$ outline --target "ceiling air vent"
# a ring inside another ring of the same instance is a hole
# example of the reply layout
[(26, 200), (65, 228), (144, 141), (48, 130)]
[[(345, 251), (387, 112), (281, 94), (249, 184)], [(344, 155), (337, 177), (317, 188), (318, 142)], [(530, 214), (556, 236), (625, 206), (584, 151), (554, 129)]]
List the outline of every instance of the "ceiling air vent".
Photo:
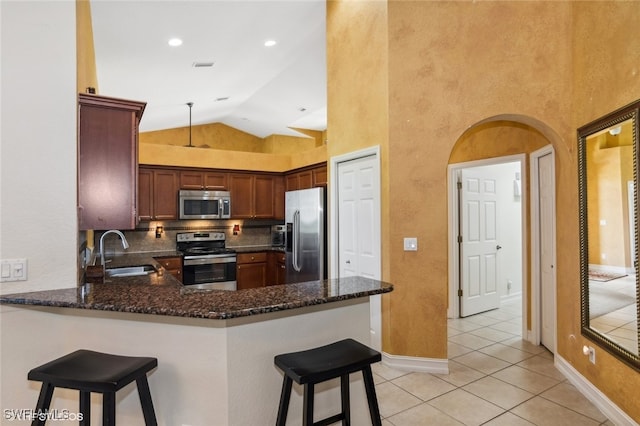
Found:
[(194, 62), (192, 66), (195, 68), (206, 67), (212, 67), (214, 64), (214, 62)]

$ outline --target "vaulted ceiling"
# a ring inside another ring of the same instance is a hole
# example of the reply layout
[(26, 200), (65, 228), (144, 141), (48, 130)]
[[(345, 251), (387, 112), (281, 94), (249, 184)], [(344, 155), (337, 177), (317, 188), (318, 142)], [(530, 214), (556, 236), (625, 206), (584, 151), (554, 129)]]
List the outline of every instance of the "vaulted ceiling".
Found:
[[(102, 95), (148, 102), (140, 127), (141, 132), (189, 126), (189, 108), (186, 103), (192, 102), (191, 117), (193, 125), (219, 122), (259, 137), (275, 134), (303, 136), (291, 128), (326, 130), (326, 91), (325, 0), (267, 1), (193, 1), (117, 1), (91, 0), (92, 19), (99, 91)], [(170, 47), (168, 41), (173, 38), (182, 39), (182, 46)], [(277, 42), (273, 47), (264, 46), (269, 39)]]

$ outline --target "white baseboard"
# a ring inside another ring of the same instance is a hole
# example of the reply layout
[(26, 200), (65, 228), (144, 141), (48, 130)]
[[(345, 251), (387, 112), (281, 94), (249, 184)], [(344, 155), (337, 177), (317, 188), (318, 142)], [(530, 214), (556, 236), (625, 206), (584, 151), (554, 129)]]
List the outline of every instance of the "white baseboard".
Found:
[(437, 359), (416, 357), (392, 355), (384, 352), (382, 354), (382, 361), (384, 365), (398, 370), (416, 372), (423, 372), (437, 374), (449, 374), (448, 363), (448, 359)]
[(500, 296), (500, 303), (506, 303), (515, 300), (521, 300), (522, 298), (522, 293), (520, 290), (519, 292), (511, 294), (505, 295)]
[(583, 376), (562, 357), (556, 354), (554, 358), (555, 365), (558, 369), (577, 389), (581, 393), (590, 401), (613, 423), (617, 426), (638, 426), (638, 423), (635, 421), (623, 411), (604, 394)]

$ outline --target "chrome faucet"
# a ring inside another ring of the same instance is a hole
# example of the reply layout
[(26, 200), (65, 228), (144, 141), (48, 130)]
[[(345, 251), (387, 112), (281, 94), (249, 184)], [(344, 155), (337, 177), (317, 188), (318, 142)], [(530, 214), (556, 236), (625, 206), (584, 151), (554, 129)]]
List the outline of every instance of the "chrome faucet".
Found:
[(111, 233), (114, 233), (119, 235), (122, 241), (122, 245), (124, 249), (128, 249), (129, 245), (123, 233), (118, 230), (109, 230), (105, 232), (101, 236), (100, 240), (99, 245), (101, 260), (101, 264), (104, 270), (105, 265), (104, 246), (104, 240), (105, 236)]

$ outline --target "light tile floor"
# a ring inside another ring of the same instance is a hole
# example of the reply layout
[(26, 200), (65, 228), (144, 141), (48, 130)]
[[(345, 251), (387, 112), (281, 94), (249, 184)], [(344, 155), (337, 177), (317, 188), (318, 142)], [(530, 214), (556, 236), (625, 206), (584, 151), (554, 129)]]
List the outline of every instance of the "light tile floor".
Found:
[(515, 300), (503, 304), (500, 309), (465, 318), (448, 320), (449, 356), (449, 374), (409, 373), (389, 368), (379, 363), (373, 369), (379, 403), (384, 426), (464, 425), (518, 426), (523, 425), (613, 425), (553, 366), (553, 356), (545, 347), (533, 345), (521, 339), (521, 301)]
[[(637, 316), (637, 308), (635, 303), (627, 305), (627, 306), (594, 318), (592, 317), (590, 321), (591, 327), (606, 335), (612, 340), (628, 350), (635, 353), (638, 349)], [(603, 283), (599, 282), (589, 281), (589, 286), (600, 287), (609, 290), (614, 293), (620, 293), (635, 299), (636, 295), (636, 274), (631, 274), (624, 277)]]

